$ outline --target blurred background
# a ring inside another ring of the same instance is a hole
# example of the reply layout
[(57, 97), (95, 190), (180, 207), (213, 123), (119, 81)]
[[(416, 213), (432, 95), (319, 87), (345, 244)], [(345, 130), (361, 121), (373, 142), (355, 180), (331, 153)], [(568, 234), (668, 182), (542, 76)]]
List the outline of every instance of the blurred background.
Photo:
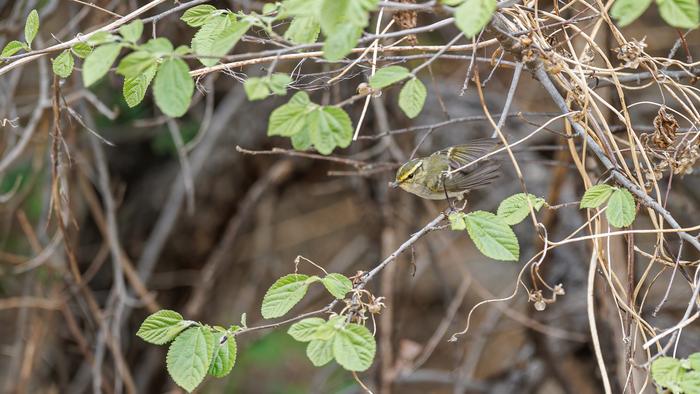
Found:
[[(101, 139), (67, 114), (63, 120), (65, 152), (61, 167), (64, 207), (71, 215), (64, 240), (50, 208), (52, 181), (52, 107), (38, 91), (49, 59), (32, 62), (0, 77), (0, 118), (17, 120), (2, 126), (0, 147), (6, 153), (37, 112), (36, 131), (24, 153), (2, 174), (0, 218), (0, 391), (10, 393), (48, 393), (121, 392), (126, 374), (140, 393), (178, 392), (165, 370), (166, 347), (150, 346), (134, 335), (143, 319), (158, 308), (177, 310), (188, 319), (226, 326), (239, 323), (244, 312), (249, 326), (261, 325), (260, 303), (267, 288), (280, 276), (295, 271), (294, 259), (300, 254), (330, 271), (350, 275), (371, 269), (448, 206), (443, 202), (428, 201), (387, 186), (399, 164), (419, 145), (418, 156), (493, 133), (486, 120), (446, 121), (484, 115), (473, 81), (464, 89), (471, 53), (456, 52), (432, 64), (422, 77), (430, 96), (420, 117), (409, 121), (396, 105), (397, 88), (389, 88), (371, 102), (358, 143), (333, 154), (366, 163), (392, 163), (376, 170), (336, 162), (279, 154), (243, 154), (236, 146), (249, 150), (290, 149), (289, 139), (266, 137), (268, 114), (290, 96), (250, 103), (240, 83), (247, 76), (265, 75), (267, 64), (218, 72), (199, 79), (191, 111), (173, 123), (157, 111), (149, 93), (142, 104), (130, 110), (121, 97), (121, 78), (112, 73), (87, 91), (75, 75), (60, 86), (65, 101)], [(464, 233), (445, 229), (428, 233), (368, 286), (387, 306), (376, 319), (378, 350), (373, 368), (359, 376), (380, 393), (599, 393), (603, 387), (595, 362), (586, 313), (586, 281), (591, 245), (577, 242), (554, 250), (543, 261), (541, 271), (549, 285), (561, 284), (567, 293), (538, 313), (528, 301), (529, 278), (517, 279), (523, 263), (541, 249), (542, 242), (526, 221), (514, 228), (521, 243), (521, 263), (500, 263), (482, 256)], [(222, 379), (207, 378), (198, 393), (362, 393), (352, 376), (334, 363), (315, 369), (305, 356), (304, 345), (293, 340), (284, 327), (238, 336), (239, 354), (232, 374)], [(530, 191), (552, 205), (578, 201), (584, 190), (561, 135), (564, 123), (557, 121), (514, 150)], [(110, 22), (114, 16), (78, 1), (58, 0), (0, 1), (0, 45), (20, 35), (26, 14), (33, 8), (39, 9), (41, 24), (37, 48), (51, 45)], [(311, 91), (313, 101), (335, 103), (351, 96), (369, 74), (369, 64), (361, 63), (331, 88), (325, 84), (339, 65), (312, 59), (276, 64), (276, 72), (295, 72), (293, 88)], [(658, 276), (644, 291), (643, 316), (661, 328), (674, 325), (687, 307), (688, 287), (680, 275), (668, 286), (672, 270), (646, 269), (650, 257), (636, 253), (637, 275)], [(511, 142), (523, 137), (558, 112), (527, 71), (519, 83), (510, 117), (503, 131)], [(617, 308), (603, 279), (596, 293), (599, 333), (616, 394), (625, 378), (624, 335)], [(491, 113), (501, 112), (512, 75), (512, 58), (498, 63), (492, 47), (479, 51), (477, 65)], [(649, 55), (667, 56), (679, 35), (651, 10), (623, 32), (629, 37), (646, 40)], [(692, 174), (674, 178), (668, 207), (685, 226), (698, 224), (698, 177)], [(496, 210), (499, 201), (522, 190), (507, 158), (501, 181), (468, 195), (468, 210)], [(588, 220), (576, 204), (540, 213), (552, 240), (561, 240)], [(189, 44), (194, 30), (179, 22), (177, 12), (156, 23), (155, 30), (175, 43)], [(700, 349), (700, 331), (696, 322), (683, 331), (676, 355), (684, 356)], [(518, 294), (508, 301), (486, 304), (475, 311), (469, 332), (454, 343), (446, 342), (450, 335), (465, 328), (467, 312), (481, 300), (509, 296), (518, 287)], [(296, 314), (326, 306), (330, 296), (316, 286), (291, 313)], [(458, 32), (453, 26), (417, 36), (420, 44), (444, 44)], [(148, 1), (101, 1), (93, 3), (122, 16)], [(611, 238), (614, 268), (624, 272), (627, 245), (620, 237)], [(209, 1), (217, 7), (259, 12), (261, 1)], [(650, 127), (657, 107), (635, 106), (633, 123)], [(627, 91), (629, 101), (661, 101), (659, 89)], [(267, 48), (255, 40), (243, 38), (234, 53), (251, 53)], [(115, 258), (129, 262), (122, 290), (115, 279)], [(700, 36), (695, 31), (686, 37), (690, 57), (700, 53)], [(397, 56), (380, 60), (382, 65), (399, 62), (411, 68), (425, 60), (407, 60)], [(651, 250), (656, 238), (639, 235), (635, 241), (640, 250)], [(445, 15), (419, 12), (418, 24), (433, 23)], [(114, 220), (110, 220), (102, 182), (111, 190)], [(345, 107), (355, 123), (360, 116), (362, 102)], [(669, 298), (655, 317), (651, 315), (669, 287)], [(69, 274), (72, 268), (80, 270), (84, 283), (75, 283)], [(166, 1), (148, 14), (155, 15), (175, 6)], [(677, 237), (668, 237), (668, 251), (678, 252)], [(118, 242), (123, 255), (114, 257), (109, 242)], [(635, 371), (638, 390), (646, 377), (642, 369)], [(317, 274), (315, 267), (302, 263), (299, 272)], [(640, 214), (636, 226), (649, 226), (647, 216)], [(616, 93), (602, 87), (596, 92), (606, 98)], [(111, 330), (100, 329), (103, 318), (111, 321)], [(586, 166), (601, 175), (594, 160)], [(598, 43), (612, 52), (611, 41)], [(689, 249), (683, 259), (694, 260)]]

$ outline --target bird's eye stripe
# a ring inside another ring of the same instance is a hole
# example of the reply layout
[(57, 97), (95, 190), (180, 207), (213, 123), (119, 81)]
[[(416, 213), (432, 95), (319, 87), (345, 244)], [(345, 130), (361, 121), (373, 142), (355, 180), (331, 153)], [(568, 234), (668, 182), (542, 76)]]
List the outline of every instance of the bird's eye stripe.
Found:
[(423, 164), (420, 161), (417, 163), (410, 169), (406, 172), (400, 176), (399, 181), (403, 182), (409, 178), (414, 175), (415, 171)]

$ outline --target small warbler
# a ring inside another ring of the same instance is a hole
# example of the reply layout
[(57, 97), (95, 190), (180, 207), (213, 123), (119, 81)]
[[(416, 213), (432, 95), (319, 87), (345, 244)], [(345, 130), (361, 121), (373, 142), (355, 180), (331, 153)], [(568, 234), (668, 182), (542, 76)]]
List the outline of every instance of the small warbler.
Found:
[(498, 178), (501, 174), (499, 161), (489, 157), (472, 164), (466, 165), (495, 150), (499, 143), (496, 139), (485, 138), (471, 141), (466, 144), (453, 146), (436, 152), (426, 157), (413, 159), (402, 165), (398, 170), (394, 182), (389, 184), (394, 187), (398, 187), (423, 198), (435, 200), (445, 199), (448, 197), (462, 199), (468, 192), (488, 185)]

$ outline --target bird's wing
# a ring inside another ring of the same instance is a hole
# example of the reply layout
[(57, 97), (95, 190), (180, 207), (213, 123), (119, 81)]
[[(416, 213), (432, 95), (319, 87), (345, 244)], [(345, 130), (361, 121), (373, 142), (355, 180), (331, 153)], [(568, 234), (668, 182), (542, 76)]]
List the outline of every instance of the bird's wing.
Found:
[[(472, 190), (483, 187), (493, 182), (501, 175), (500, 168), (500, 162), (491, 158), (487, 158), (453, 173), (445, 179), (445, 187), (448, 192), (455, 192), (467, 190)], [(437, 153), (446, 154), (450, 170), (457, 170), (493, 151), (499, 144), (498, 140), (489, 138), (484, 138), (471, 141), (467, 144), (459, 145), (443, 150)]]

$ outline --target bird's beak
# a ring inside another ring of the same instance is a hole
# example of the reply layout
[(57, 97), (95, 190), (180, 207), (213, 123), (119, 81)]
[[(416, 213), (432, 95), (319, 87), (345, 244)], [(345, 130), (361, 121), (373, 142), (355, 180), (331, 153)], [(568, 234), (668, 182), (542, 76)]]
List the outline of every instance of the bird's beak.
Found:
[(393, 182), (389, 182), (389, 184), (388, 185), (393, 188), (397, 188), (399, 185), (399, 183), (395, 181)]

